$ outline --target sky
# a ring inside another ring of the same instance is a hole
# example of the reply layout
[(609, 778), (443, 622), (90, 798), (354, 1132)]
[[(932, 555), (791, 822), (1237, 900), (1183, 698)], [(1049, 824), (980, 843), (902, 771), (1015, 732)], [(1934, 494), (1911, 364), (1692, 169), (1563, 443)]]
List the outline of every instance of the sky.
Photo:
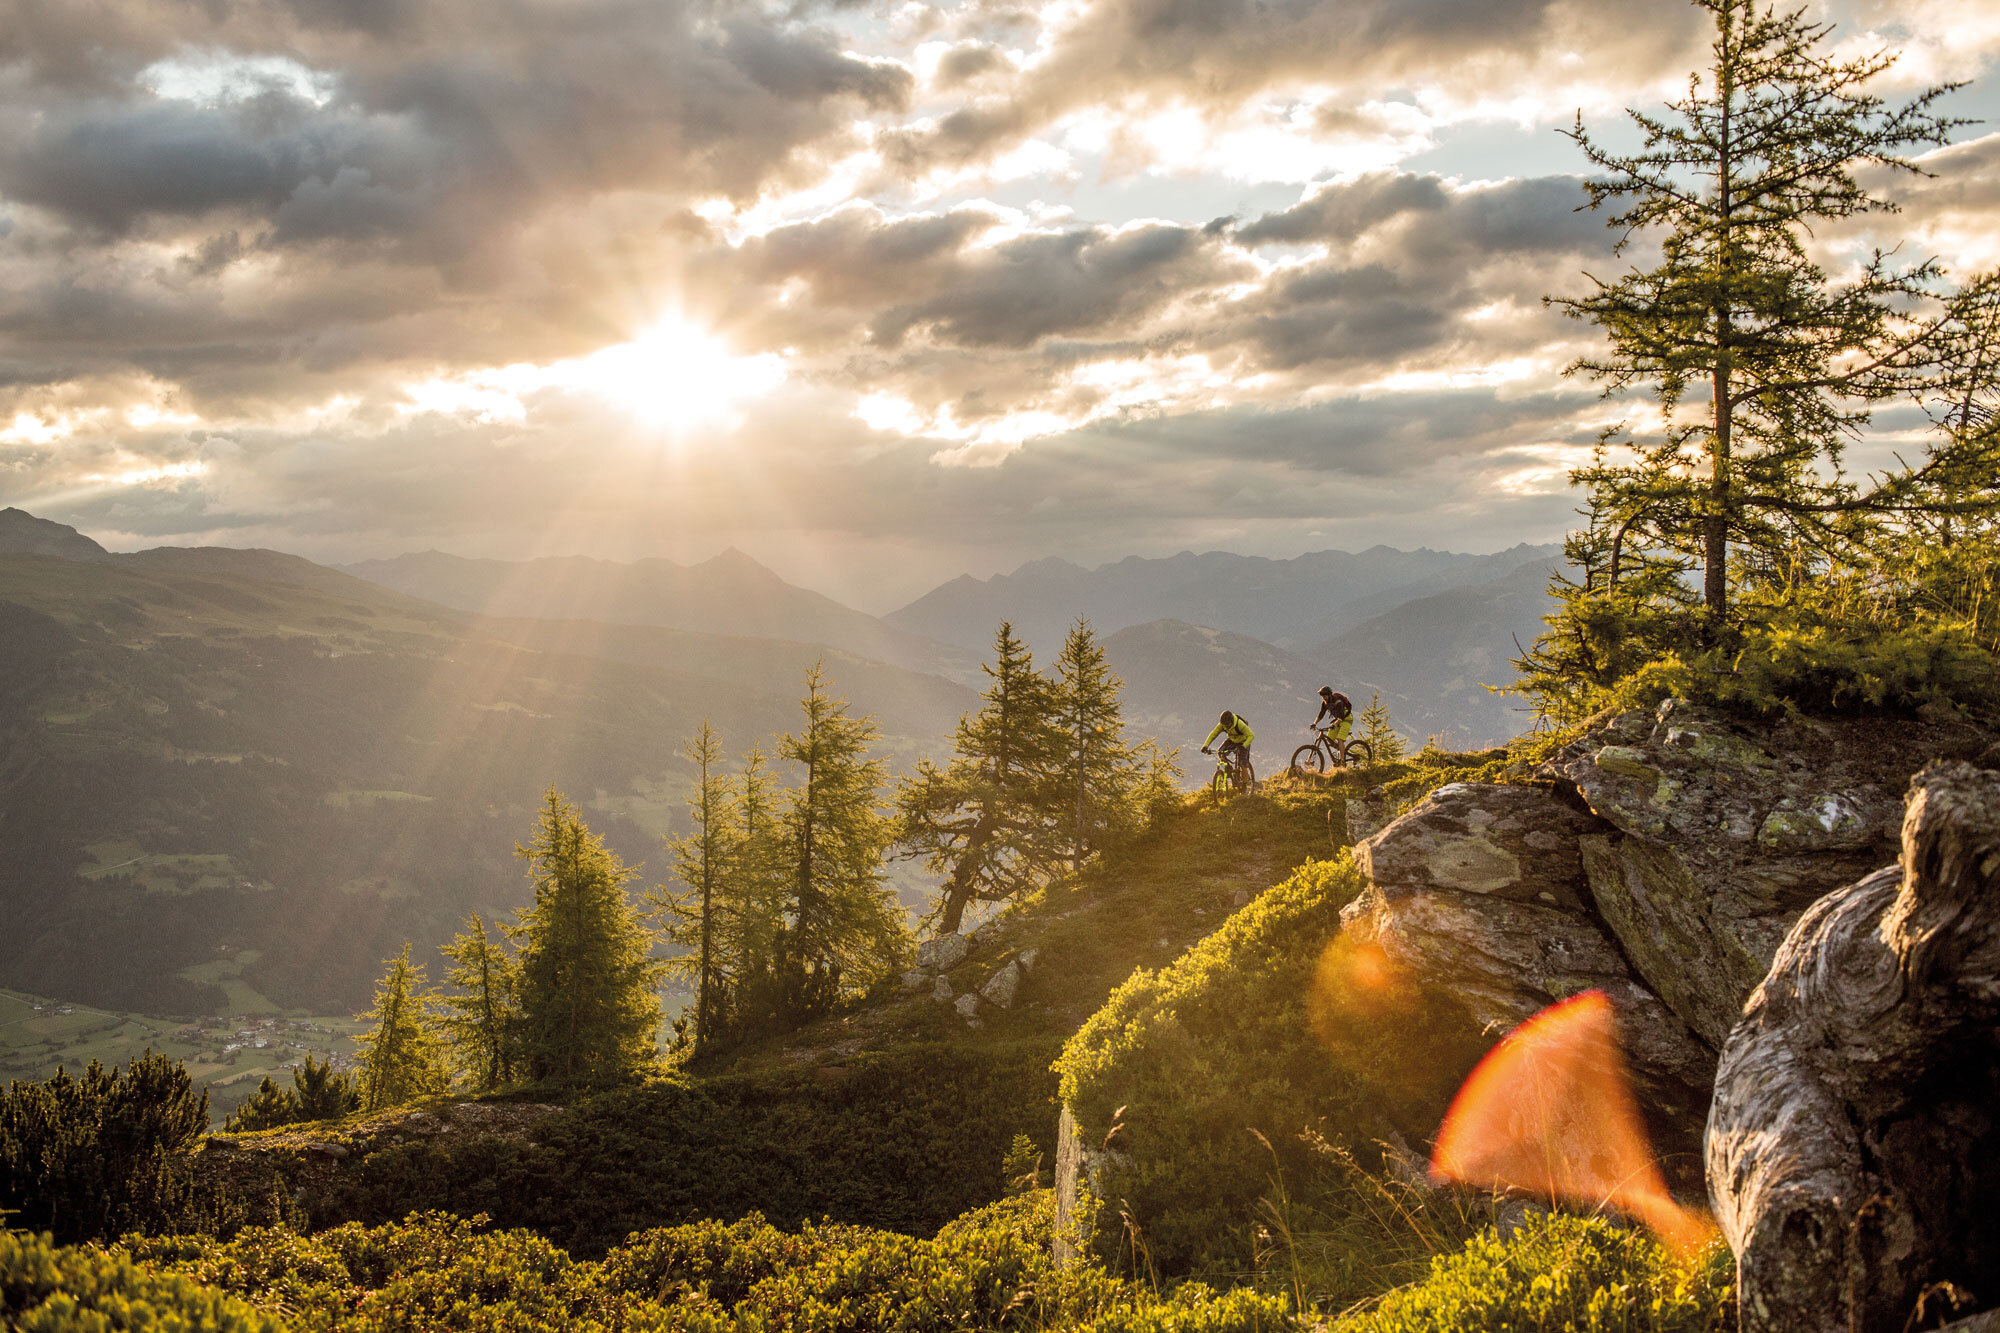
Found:
[[(1584, 159), (1562, 132), (1576, 120), (1620, 143), (1625, 112), (1681, 93), (1706, 50), (1705, 15), (1675, 0), (790, 0), (0, 0), (0, 502), (77, 526), (117, 550), (164, 544), (267, 545), (335, 563), (434, 547), (467, 555), (704, 559), (733, 544), (794, 581), (883, 612), (962, 572), (983, 576), (1052, 554), (1084, 563), (1212, 548), (1278, 557), (1378, 543), (1482, 551), (1559, 538), (1578, 503), (1565, 478), (1603, 427), (1645, 411), (1562, 372), (1598, 335), (1542, 303), (1623, 268), (1602, 216), (1579, 210)], [(2000, 13), (1991, 0), (1843, 0), (1824, 9), (1836, 51), (1898, 50), (1884, 95), (1966, 79), (1945, 109), (1981, 118), (1887, 185), (1903, 210), (1814, 238), (1834, 273), (1878, 243), (1937, 257), (1959, 275), (2000, 264)]]

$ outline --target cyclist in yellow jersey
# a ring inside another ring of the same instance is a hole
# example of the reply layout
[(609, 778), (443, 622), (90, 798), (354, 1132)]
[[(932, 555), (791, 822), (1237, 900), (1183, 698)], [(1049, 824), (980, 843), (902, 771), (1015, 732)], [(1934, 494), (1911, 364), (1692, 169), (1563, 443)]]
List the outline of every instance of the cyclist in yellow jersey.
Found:
[(1250, 764), (1250, 747), (1255, 734), (1245, 720), (1229, 711), (1223, 711), (1218, 723), (1205, 740), (1201, 750), (1203, 754), (1213, 753), (1212, 747), (1218, 736), (1225, 736), (1221, 746), (1222, 756), (1247, 768)]

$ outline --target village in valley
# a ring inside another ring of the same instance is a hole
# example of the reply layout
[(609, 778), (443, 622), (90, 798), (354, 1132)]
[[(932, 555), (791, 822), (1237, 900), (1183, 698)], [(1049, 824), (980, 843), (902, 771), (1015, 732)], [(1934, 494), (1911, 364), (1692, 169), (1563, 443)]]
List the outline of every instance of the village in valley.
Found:
[(291, 1072), (310, 1055), (342, 1072), (351, 1067), (359, 1024), (347, 1016), (260, 1013), (209, 1016), (183, 1021), (109, 1011), (10, 990), (0, 990), (0, 1085), (17, 1079), (40, 1080), (53, 1076), (59, 1067), (79, 1076), (93, 1059), (108, 1064), (124, 1064), (147, 1049), (184, 1062), (196, 1083), (208, 1087), (211, 1122), (218, 1125), (269, 1076), (289, 1086)]

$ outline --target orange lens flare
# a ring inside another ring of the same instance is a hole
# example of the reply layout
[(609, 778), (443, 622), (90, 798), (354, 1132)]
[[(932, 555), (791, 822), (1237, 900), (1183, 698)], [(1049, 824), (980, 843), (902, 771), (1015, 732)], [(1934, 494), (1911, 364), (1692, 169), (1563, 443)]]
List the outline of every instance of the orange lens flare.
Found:
[(1617, 1037), (1613, 1007), (1605, 993), (1591, 989), (1544, 1010), (1520, 1025), (1485, 1056), (1457, 1094), (1441, 1128), (1432, 1165), (1433, 1179), (1478, 1187), (1517, 1189), (1589, 1208), (1612, 1206), (1641, 1219), (1683, 1254), (1701, 1245), (1713, 1234), (1712, 1222), (1674, 1203), (1646, 1134)]

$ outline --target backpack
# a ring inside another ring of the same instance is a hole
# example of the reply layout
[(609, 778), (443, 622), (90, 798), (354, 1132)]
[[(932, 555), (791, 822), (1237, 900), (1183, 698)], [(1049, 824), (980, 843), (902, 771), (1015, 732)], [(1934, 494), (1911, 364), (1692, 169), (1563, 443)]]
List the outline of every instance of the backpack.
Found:
[(1352, 715), (1352, 706), (1350, 701), (1344, 693), (1335, 692), (1332, 696), (1330, 702), (1333, 712), (1333, 716), (1340, 719), (1346, 719)]

